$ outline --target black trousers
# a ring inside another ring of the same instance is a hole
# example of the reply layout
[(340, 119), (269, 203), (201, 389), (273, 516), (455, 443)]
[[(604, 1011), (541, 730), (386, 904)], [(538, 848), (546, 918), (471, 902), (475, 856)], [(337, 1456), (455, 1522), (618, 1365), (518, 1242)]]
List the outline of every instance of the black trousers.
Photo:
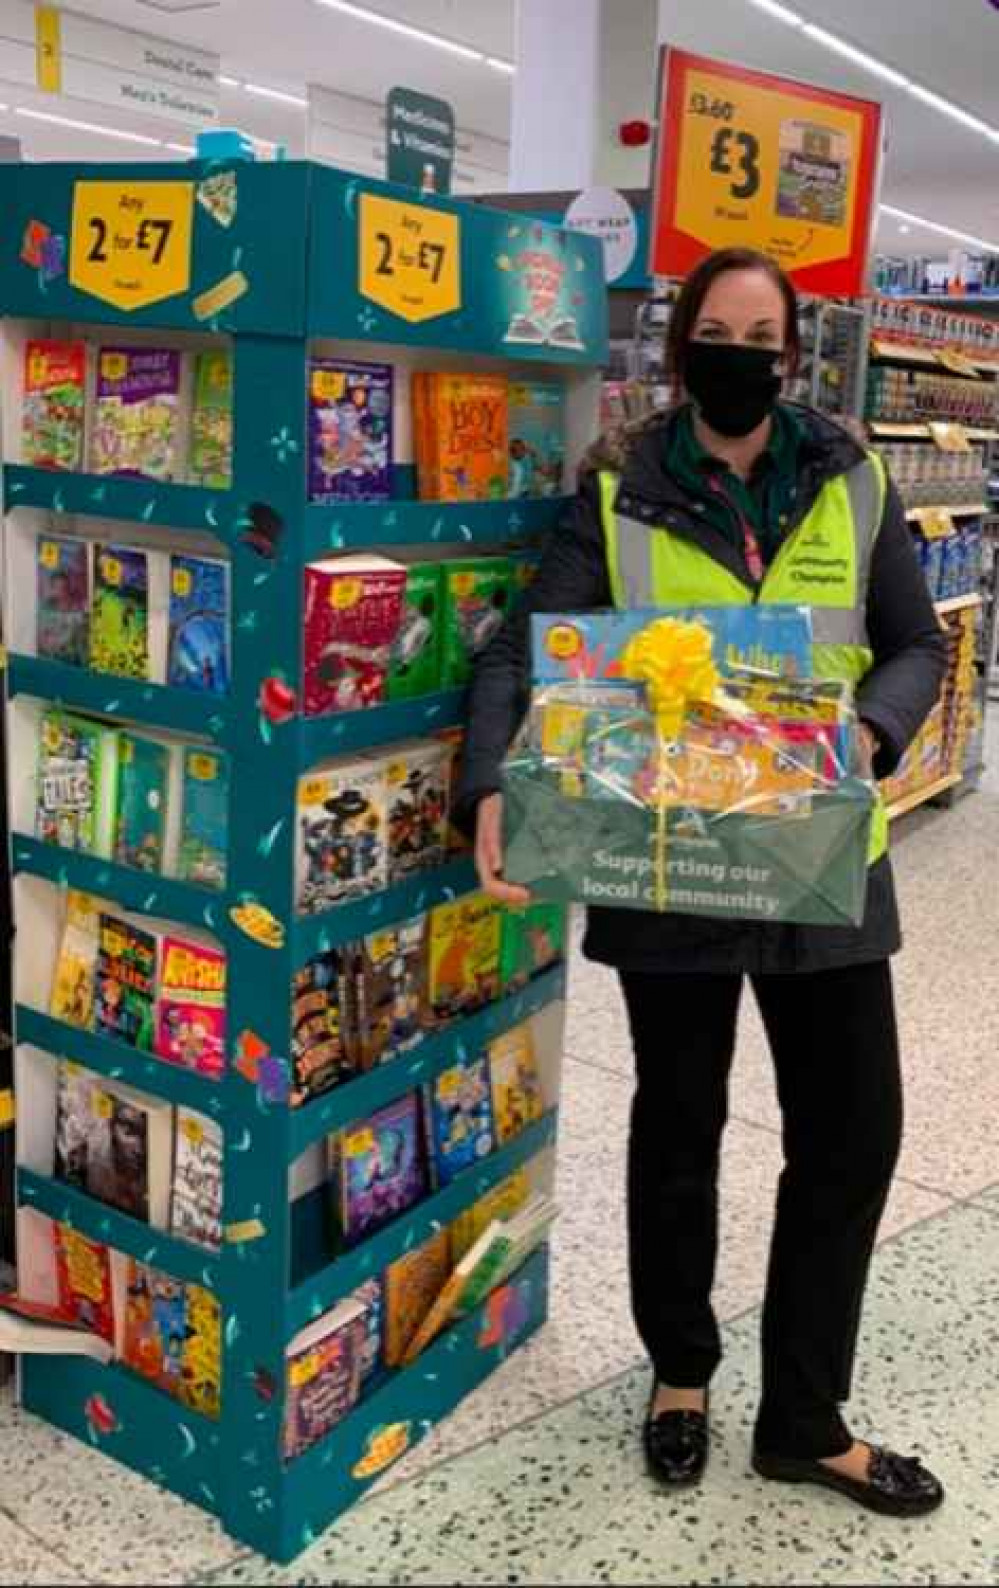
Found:
[[(844, 1453), (852, 1442), (838, 1408), (848, 1397), (869, 1262), (902, 1138), (902, 1100), (897, 1032), (890, 966), (884, 961), (816, 974), (752, 978), (772, 1052), (783, 1119), (784, 1168), (780, 1178), (762, 1323), (762, 1394), (755, 1436), (758, 1449), (774, 1454), (818, 1458)], [(717, 1252), (719, 1151), (727, 1113), (727, 1085), (735, 1044), (743, 976), (622, 972), (638, 1073), (629, 1151), (629, 1238), (633, 1309), (638, 1330), (660, 1381), (677, 1388), (706, 1386), (721, 1358), (720, 1335), (710, 1301)]]

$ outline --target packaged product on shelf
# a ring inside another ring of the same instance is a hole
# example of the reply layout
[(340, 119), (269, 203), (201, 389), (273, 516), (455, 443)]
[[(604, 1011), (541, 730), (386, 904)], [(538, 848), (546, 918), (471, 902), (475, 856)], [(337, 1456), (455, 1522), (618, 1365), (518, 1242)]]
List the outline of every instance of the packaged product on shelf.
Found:
[(312, 502), (383, 501), (392, 497), (393, 371), (391, 366), (315, 357), (310, 360), (308, 379), (309, 455), (308, 460), (308, 493)]
[(59, 1306), (81, 1326), (113, 1344), (115, 1340), (115, 1315), (111, 1255), (107, 1246), (91, 1240), (61, 1222), (52, 1225), (54, 1242)]
[(505, 498), (508, 490), (508, 381), (504, 375), (429, 373), (413, 376), (414, 424), (418, 486), (420, 498), (445, 501), (473, 501)]
[(564, 415), (564, 389), (558, 382), (518, 381), (511, 383), (509, 390), (509, 448), (510, 462), (509, 495), (516, 498), (557, 496), (562, 493), (565, 458)]
[(369, 934), (356, 947), (352, 956), (355, 989), (354, 1000), (358, 1062), (361, 1070), (368, 1070), (412, 1046), (419, 1039), (427, 1020), (427, 971), (426, 962), (427, 918), (424, 914)]
[(231, 356), (226, 350), (204, 350), (196, 356), (193, 403), (191, 421), (190, 483), (215, 490), (227, 490), (231, 487), (233, 446), (233, 369)]
[(91, 468), (94, 473), (172, 481), (181, 475), (180, 426), (181, 356), (176, 350), (145, 347), (104, 347), (99, 350), (91, 450)]
[(39, 538), (37, 545), (36, 620), (36, 648), (37, 656), (85, 667), (89, 659), (90, 587), (90, 548), (86, 541), (47, 535)]
[(407, 573), (404, 565), (373, 553), (331, 558), (306, 566), (303, 653), (304, 712), (307, 716), (360, 709), (384, 701), (393, 650), (402, 622)]
[(81, 469), (83, 454), (86, 378), (86, 345), (81, 341), (34, 339), (27, 342), (25, 352), (21, 446), (22, 462), (31, 466), (72, 471)]
[(330, 1163), (335, 1212), (340, 1236), (351, 1247), (414, 1205), (423, 1197), (426, 1187), (426, 1167), (419, 1095), (414, 1091), (339, 1132), (330, 1141)]
[(424, 1088), (430, 1160), (435, 1186), (447, 1186), (460, 1173), (475, 1166), (491, 1154), (496, 1142), (488, 1060), (485, 1053), (457, 1061)]
[(121, 732), (118, 737), (118, 773), (114, 813), (113, 859), (118, 863), (152, 873), (162, 871), (170, 759), (169, 750), (165, 745), (131, 733)]
[(179, 876), (181, 880), (219, 889), (225, 887), (227, 868), (228, 794), (229, 766), (225, 752), (208, 749), (190, 748), (183, 751), (182, 808), (179, 860)]
[(293, 1076), (290, 1100), (291, 1107), (302, 1106), (354, 1075), (357, 1070), (351, 977), (354, 948), (350, 945), (343, 945), (316, 955), (294, 973), (292, 988), (292, 1064)]
[(105, 856), (111, 852), (118, 760), (118, 736), (113, 729), (50, 707), (40, 718), (35, 831), (37, 839), (65, 848)]
[(500, 1146), (519, 1135), (524, 1128), (542, 1117), (544, 1109), (541, 1081), (531, 1025), (526, 1023), (503, 1034), (491, 1043), (488, 1052), (488, 1066), (491, 1090), (496, 1140)]
[(169, 1222), (171, 1169), (173, 1153), (173, 1111), (170, 1105), (118, 1083), (109, 1081), (64, 1060), (59, 1063), (57, 1080), (54, 1167), (55, 1178), (79, 1189), (135, 1219), (165, 1230)]
[(229, 639), (230, 617), (229, 566), (224, 560), (175, 554), (170, 559), (170, 591), (167, 683), (174, 687), (198, 690), (211, 694), (225, 694), (229, 687)]
[(441, 650), (442, 566), (437, 563), (416, 563), (407, 566), (402, 620), (392, 647), (386, 691), (388, 700), (409, 699), (432, 693), (440, 687), (441, 667)]
[(128, 920), (102, 912), (99, 921), (99, 944), (95, 985), (96, 1032), (123, 1042), (132, 1047), (149, 1052), (153, 1050), (157, 941), (154, 935), (141, 929)]
[(450, 745), (438, 739), (406, 741), (394, 747), (385, 764), (388, 799), (388, 874), (390, 883), (401, 881), (410, 874), (442, 865), (446, 857), (448, 804), (452, 778)]
[(170, 1227), (171, 1233), (212, 1250), (220, 1250), (222, 1237), (223, 1183), (224, 1146), (222, 1130), (217, 1121), (188, 1108), (177, 1107), (176, 1144), (173, 1174)]
[(295, 1336), (287, 1350), (287, 1392), (283, 1436), (283, 1453), (285, 1461), (292, 1461), (325, 1437), (356, 1405), (360, 1396), (365, 1332), (363, 1304), (348, 1298)]
[(334, 762), (315, 768), (298, 781), (295, 897), (298, 914), (320, 913), (339, 901), (375, 893), (387, 887), (388, 828), (387, 823), (387, 792), (384, 760), (368, 757)]
[(363, 1319), (364, 1335), (361, 1348), (361, 1393), (365, 1392), (370, 1384), (380, 1373), (384, 1359), (385, 1331), (385, 1286), (382, 1277), (376, 1277), (367, 1281), (357, 1289), (349, 1299), (358, 1303), (363, 1309)]
[(172, 934), (163, 936), (160, 957), (156, 1021), (155, 1052), (169, 1062), (214, 1078), (222, 1076), (225, 1066), (226, 1004), (226, 955), (205, 938)]
[(53, 974), (49, 1011), (52, 1017), (81, 1029), (90, 1030), (94, 1027), (97, 965), (100, 943), (100, 906), (91, 896), (70, 888), (66, 894), (64, 925)]
[(385, 1273), (385, 1359), (388, 1366), (396, 1367), (400, 1365), (410, 1342), (448, 1279), (451, 1263), (448, 1231), (437, 1232), (421, 1245), (389, 1265)]
[(116, 545), (99, 545), (94, 547), (94, 572), (90, 630), (90, 664), (96, 671), (145, 680), (150, 675), (149, 616), (149, 561), (146, 553), (138, 549)]
[(487, 1192), (455, 1219), (450, 1227), (451, 1265), (456, 1266), (494, 1220), (508, 1220), (527, 1202), (530, 1194), (530, 1183), (526, 1169), (522, 1168)]
[(445, 688), (461, 687), (469, 681), (474, 661), (501, 627), (512, 605), (512, 570), (509, 558), (496, 556), (462, 560), (446, 564), (444, 571), (444, 610), (442, 632), (442, 682)]
[(430, 913), (428, 956), (429, 972), (429, 999), (432, 1019), (442, 1022), (482, 1007), (498, 998), (500, 986), (500, 942), (503, 908), (483, 893), (474, 893), (456, 901), (437, 906)]
[(511, 992), (527, 984), (532, 978), (560, 961), (565, 955), (567, 913), (565, 907), (543, 901), (533, 901), (522, 909), (504, 908), (502, 919), (500, 961), (500, 978), (503, 992)]

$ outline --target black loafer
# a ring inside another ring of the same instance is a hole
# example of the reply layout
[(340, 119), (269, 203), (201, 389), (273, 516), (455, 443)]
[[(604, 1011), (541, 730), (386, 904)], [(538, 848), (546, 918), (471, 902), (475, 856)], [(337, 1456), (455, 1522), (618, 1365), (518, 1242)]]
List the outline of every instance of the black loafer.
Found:
[(822, 1461), (774, 1456), (754, 1451), (752, 1462), (754, 1470), (763, 1478), (792, 1483), (813, 1483), (839, 1492), (867, 1509), (885, 1515), (901, 1517), (919, 1517), (934, 1511), (944, 1500), (944, 1490), (939, 1480), (922, 1465), (918, 1458), (903, 1456), (884, 1448), (873, 1445), (867, 1481), (856, 1480), (825, 1466)]
[(675, 1410), (652, 1416), (651, 1406), (643, 1430), (643, 1442), (648, 1469), (658, 1482), (672, 1489), (691, 1486), (699, 1482), (706, 1467), (709, 1450), (709, 1427), (707, 1411)]

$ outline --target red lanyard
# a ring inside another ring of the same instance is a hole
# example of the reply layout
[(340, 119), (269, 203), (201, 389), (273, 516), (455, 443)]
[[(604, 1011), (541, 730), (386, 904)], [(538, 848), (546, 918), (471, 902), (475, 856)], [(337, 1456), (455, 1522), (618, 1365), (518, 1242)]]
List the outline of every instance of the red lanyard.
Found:
[(735, 513), (742, 531), (745, 560), (751, 577), (757, 586), (763, 582), (765, 570), (761, 547), (757, 536), (750, 524), (738, 507), (727, 494), (717, 480), (713, 478), (709, 482), (710, 488), (725, 501), (726, 505)]

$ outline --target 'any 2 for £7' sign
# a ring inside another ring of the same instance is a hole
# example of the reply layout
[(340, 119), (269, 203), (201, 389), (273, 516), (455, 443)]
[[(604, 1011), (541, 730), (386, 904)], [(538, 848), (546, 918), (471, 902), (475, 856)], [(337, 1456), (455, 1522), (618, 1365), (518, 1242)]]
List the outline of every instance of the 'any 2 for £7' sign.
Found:
[(417, 323), (452, 313), (461, 308), (460, 224), (458, 215), (430, 206), (411, 204), (364, 192), (360, 199), (359, 234), (359, 289), (362, 296), (408, 322)]
[(69, 281), (75, 288), (124, 311), (138, 310), (187, 291), (190, 284), (194, 185), (186, 181), (119, 182), (115, 181), (80, 181), (74, 185), (70, 248)]

